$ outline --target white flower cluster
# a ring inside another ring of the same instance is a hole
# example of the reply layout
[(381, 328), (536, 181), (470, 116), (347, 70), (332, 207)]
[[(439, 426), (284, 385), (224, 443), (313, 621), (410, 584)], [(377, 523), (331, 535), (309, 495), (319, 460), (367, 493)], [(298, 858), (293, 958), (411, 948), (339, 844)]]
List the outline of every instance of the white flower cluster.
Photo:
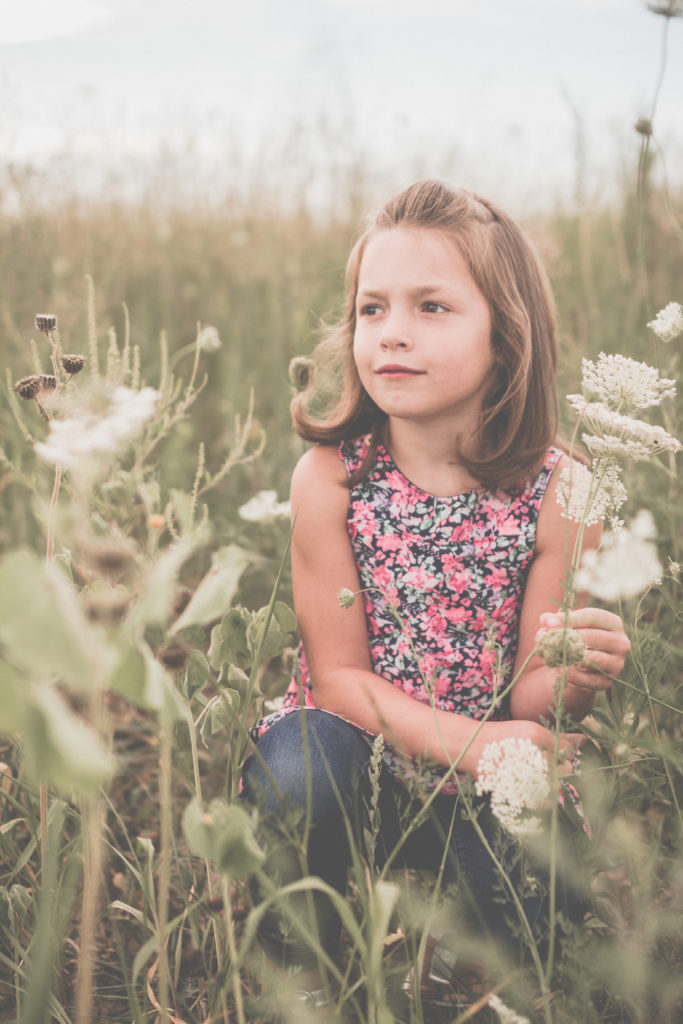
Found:
[(661, 377), (658, 371), (644, 363), (619, 355), (599, 354), (597, 361), (582, 359), (582, 394), (568, 395), (568, 401), (578, 416), (583, 427), (582, 440), (593, 457), (592, 472), (577, 464), (565, 469), (560, 474), (557, 498), (565, 517), (588, 525), (609, 517), (613, 526), (622, 525), (617, 515), (627, 496), (621, 477), (623, 462), (632, 460), (646, 459), (663, 452), (675, 453), (681, 450), (680, 442), (660, 426), (648, 423), (631, 414), (656, 405), (675, 396), (675, 381)]
[(530, 1024), (529, 1019), (520, 1015), (505, 1004), (498, 995), (493, 994), (489, 999), (488, 1004), (497, 1014), (501, 1024)]
[(575, 580), (577, 589), (587, 591), (602, 600), (608, 602), (634, 597), (649, 587), (661, 582), (663, 568), (659, 560), (656, 547), (653, 541), (655, 534), (654, 520), (648, 511), (642, 509), (629, 526), (605, 534), (599, 549), (585, 552)]
[(604, 402), (589, 402), (581, 395), (569, 395), (567, 400), (590, 432), (582, 434), (582, 439), (588, 448), (595, 457), (613, 461), (646, 458), (664, 451), (678, 452), (681, 448), (680, 442), (661, 427), (627, 415), (623, 415), (612, 409)]
[(582, 358), (582, 385), (584, 394), (593, 401), (605, 403), (620, 411), (632, 412), (658, 405), (663, 399), (675, 397), (676, 385), (674, 380), (660, 377), (659, 372), (646, 364), (621, 355), (600, 353), (596, 362)]
[(290, 501), (277, 502), (277, 494), (275, 490), (263, 490), (239, 508), (238, 513), (242, 519), (252, 522), (269, 522), (277, 518), (288, 518), (290, 514)]
[(561, 471), (558, 481), (557, 499), (563, 510), (563, 515), (571, 520), (590, 525), (608, 517), (615, 519), (627, 496), (626, 490), (621, 480), (619, 467), (615, 464), (601, 465), (592, 472), (586, 467), (578, 463), (574, 463)]
[(663, 309), (659, 311), (654, 320), (647, 324), (661, 340), (667, 343), (670, 342), (683, 333), (683, 306), (676, 302), (670, 302)]
[(514, 737), (507, 738), (488, 744), (483, 751), (477, 767), (476, 795), (491, 794), (491, 809), (503, 826), (518, 836), (530, 835), (538, 831), (540, 826), (539, 818), (524, 812), (539, 809), (547, 803), (550, 793), (547, 760), (540, 748), (530, 740)]
[(136, 390), (120, 386), (98, 396), (98, 408), (85, 407), (69, 418), (51, 420), (47, 441), (36, 443), (35, 450), (46, 461), (74, 470), (93, 466), (96, 460), (103, 456), (113, 456), (120, 452), (138, 436), (144, 425), (153, 415), (160, 393), (149, 387)]

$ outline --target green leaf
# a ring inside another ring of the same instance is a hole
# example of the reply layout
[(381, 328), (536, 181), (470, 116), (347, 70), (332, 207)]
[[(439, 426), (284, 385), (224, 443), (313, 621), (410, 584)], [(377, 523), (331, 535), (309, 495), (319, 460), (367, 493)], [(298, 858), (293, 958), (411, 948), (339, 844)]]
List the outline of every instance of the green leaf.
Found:
[(208, 713), (203, 723), (201, 733), (203, 742), (206, 725), (210, 725), (210, 735), (213, 736), (220, 732), (229, 730), (235, 719), (239, 714), (240, 706), (240, 694), (235, 690), (225, 688), (209, 703)]
[(274, 608), (274, 614), (278, 622), (283, 633), (294, 633), (297, 629), (297, 620), (294, 613), (287, 604), (281, 601), (276, 601)]
[(94, 677), (97, 650), (102, 641), (100, 635), (87, 620), (78, 602), (75, 590), (60, 570), (28, 551), (15, 551), (0, 560), (0, 641), (5, 645), (10, 661), (36, 677), (45, 674), (82, 687), (88, 686)]
[(0, 733), (10, 734), (21, 731), (24, 719), (25, 681), (6, 663), (0, 661)]
[(199, 690), (201, 690), (207, 682), (212, 677), (211, 666), (208, 660), (201, 651), (194, 649), (190, 651), (183, 679), (182, 688), (184, 694), (188, 700)]
[(193, 528), (194, 509), (192, 497), (184, 492), (176, 489), (170, 489), (170, 496), (176, 517), (180, 525), (180, 531), (182, 535), (191, 532)]
[(205, 812), (196, 798), (186, 807), (183, 817), (183, 831), (190, 846), (196, 854), (212, 861), (221, 873), (231, 878), (243, 877), (254, 873), (261, 865), (265, 856), (254, 838), (251, 818), (243, 808), (236, 804), (229, 804), (223, 800), (213, 799)]
[(198, 539), (184, 536), (165, 551), (151, 569), (143, 592), (131, 612), (130, 619), (133, 625), (142, 628), (149, 625), (165, 623), (171, 615), (175, 596), (175, 584), (180, 569), (198, 543)]
[(27, 771), (37, 782), (47, 782), (59, 789), (66, 791), (73, 789), (81, 793), (91, 791), (104, 783), (113, 773), (114, 763), (98, 736), (73, 714), (56, 691), (45, 685), (32, 690), (26, 711), (23, 737)]
[(169, 631), (172, 635), (191, 625), (206, 625), (221, 618), (229, 606), (236, 591), (241, 576), (249, 562), (247, 554), (240, 548), (234, 545), (229, 545), (214, 553), (211, 568), (201, 581), (188, 605)]

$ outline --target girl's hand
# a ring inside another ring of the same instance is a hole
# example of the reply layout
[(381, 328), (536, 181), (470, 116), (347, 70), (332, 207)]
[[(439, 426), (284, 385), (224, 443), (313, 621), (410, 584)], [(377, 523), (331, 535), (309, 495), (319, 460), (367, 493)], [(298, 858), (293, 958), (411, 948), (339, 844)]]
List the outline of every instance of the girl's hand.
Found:
[[(581, 664), (572, 666), (567, 671), (567, 681), (572, 687), (592, 693), (609, 689), (613, 681), (611, 677), (618, 677), (623, 669), (631, 644), (623, 629), (622, 619), (612, 612), (602, 609), (589, 607), (574, 610), (569, 614), (566, 624), (579, 633), (587, 648), (586, 656)], [(546, 630), (563, 627), (565, 623), (564, 615), (555, 613), (543, 613), (540, 617), (541, 627), (536, 636), (542, 635)]]

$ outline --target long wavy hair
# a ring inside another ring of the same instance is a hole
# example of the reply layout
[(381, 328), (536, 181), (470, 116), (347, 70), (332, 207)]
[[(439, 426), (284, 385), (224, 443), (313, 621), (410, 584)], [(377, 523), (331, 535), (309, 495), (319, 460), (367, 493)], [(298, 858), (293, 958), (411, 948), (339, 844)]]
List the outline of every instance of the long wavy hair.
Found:
[(463, 189), (453, 189), (436, 179), (418, 182), (388, 201), (353, 247), (346, 268), (345, 308), (339, 322), (328, 329), (313, 353), (314, 363), (307, 387), (292, 399), (291, 410), (295, 430), (303, 439), (332, 445), (367, 433), (372, 437), (369, 452), (352, 483), (366, 475), (373, 466), (377, 444), (384, 439), (386, 417), (362, 387), (352, 354), (356, 323), (356, 299), (360, 267), (368, 240), (380, 232), (404, 227), (434, 230), (455, 241), (477, 285), (489, 304), (492, 326), (492, 345), (495, 362), (472, 449), (462, 452), (454, 436), (454, 454), (476, 480), (493, 489), (514, 489), (539, 469), (548, 446), (556, 441), (557, 423), (556, 369), (557, 345), (555, 307), (545, 272), (528, 239), (506, 214), (484, 198)]

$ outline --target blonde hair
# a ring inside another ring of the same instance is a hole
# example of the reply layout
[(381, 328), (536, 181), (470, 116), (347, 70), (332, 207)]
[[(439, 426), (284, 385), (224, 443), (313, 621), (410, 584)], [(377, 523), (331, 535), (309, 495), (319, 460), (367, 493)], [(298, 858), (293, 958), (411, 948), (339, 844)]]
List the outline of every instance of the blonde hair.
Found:
[(404, 226), (438, 231), (456, 242), (472, 276), (490, 306), (495, 364), (476, 436), (477, 453), (459, 451), (454, 437), (454, 452), (473, 477), (491, 488), (513, 489), (538, 470), (547, 449), (556, 439), (557, 423), (556, 369), (557, 343), (555, 310), (547, 276), (529, 241), (509, 217), (490, 202), (464, 189), (452, 189), (436, 179), (418, 182), (388, 201), (352, 249), (347, 265), (345, 309), (339, 322), (328, 331), (314, 351), (314, 369), (307, 387), (291, 401), (291, 412), (296, 432), (306, 440), (330, 444), (370, 433), (371, 447), (356, 480), (372, 469), (377, 444), (382, 440), (386, 417), (362, 387), (353, 358), (353, 341), (356, 323), (356, 297), (360, 267), (367, 243), (376, 233)]

